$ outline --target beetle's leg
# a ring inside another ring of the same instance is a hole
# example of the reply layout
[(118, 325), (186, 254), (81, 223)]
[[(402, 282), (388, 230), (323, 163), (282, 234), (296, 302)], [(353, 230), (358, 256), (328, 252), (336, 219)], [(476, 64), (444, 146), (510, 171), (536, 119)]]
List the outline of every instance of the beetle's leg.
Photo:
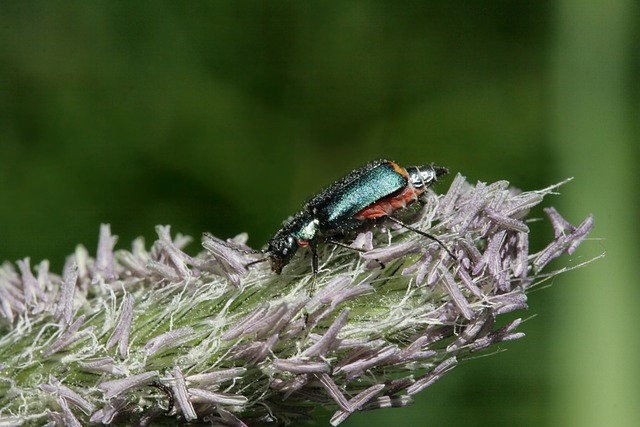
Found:
[[(347, 249), (354, 251), (356, 251), (362, 253), (366, 253), (369, 251), (368, 250), (360, 248), (356, 248), (334, 240), (327, 239), (325, 242), (328, 243)], [(380, 266), (382, 270), (383, 269), (385, 268), (385, 264), (378, 260), (379, 259), (374, 259)]]
[(436, 242), (454, 259), (456, 259), (455, 255), (444, 245), (444, 243), (434, 236), (409, 225), (405, 223), (398, 219), (391, 216), (385, 217), (399, 225), (418, 234), (428, 238)]
[(369, 252), (366, 249), (358, 248), (353, 247), (348, 245), (334, 240), (328, 239), (326, 239), (325, 242), (347, 249), (363, 253)]
[[(312, 253), (312, 284), (309, 290), (309, 294), (310, 296), (315, 293), (317, 280), (317, 276), (319, 267), (318, 266), (319, 262), (318, 259), (317, 246), (316, 242), (311, 241), (309, 245)], [(306, 319), (305, 322), (306, 325)]]
[(315, 277), (317, 276), (318, 270), (318, 266), (319, 262), (318, 259), (317, 246), (315, 242), (310, 242), (309, 246), (311, 250), (312, 254), (312, 271), (315, 282)]
[(157, 388), (166, 394), (168, 399), (168, 407), (166, 411), (165, 410), (165, 415), (170, 415), (170, 414), (174, 407), (174, 395), (172, 389), (166, 385), (156, 381), (153, 382), (149, 384), (152, 388), (153, 387)]

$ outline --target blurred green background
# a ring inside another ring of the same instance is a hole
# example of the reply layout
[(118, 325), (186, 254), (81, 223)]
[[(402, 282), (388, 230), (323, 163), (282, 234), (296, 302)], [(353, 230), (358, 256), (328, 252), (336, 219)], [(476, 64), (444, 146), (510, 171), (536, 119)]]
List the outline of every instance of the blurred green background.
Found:
[[(427, 425), (432, 426), (640, 426), (637, 313), (638, 289), (638, 178), (640, 99), (640, 7), (633, 0), (440, 2), (348, 1), (128, 2), (124, 1), (1, 1), (0, 6), (0, 260), (49, 258), (58, 272), (66, 255), (82, 242), (94, 253), (100, 222), (110, 223), (123, 248), (139, 234), (153, 240), (155, 224), (172, 224), (173, 230), (198, 238), (204, 230), (225, 238), (247, 230), (252, 245), (259, 248), (304, 199), (328, 183), (372, 158), (387, 157), (406, 165), (434, 162), (466, 175), (471, 182), (505, 179), (524, 190), (538, 189), (572, 176), (576, 179), (561, 189), (563, 196), (546, 200), (577, 225), (589, 212), (596, 215), (594, 238), (554, 267), (583, 262), (605, 251), (606, 258), (555, 279), (551, 288), (531, 294), (528, 316), (539, 315), (522, 325), (527, 338), (500, 347), (509, 351), (465, 363), (420, 395), (414, 407), (355, 414), (345, 426)], [(536, 223), (533, 247), (539, 250), (552, 235), (547, 223)], [(331, 415), (319, 412), (316, 424), (325, 425)], [(450, 178), (437, 188), (446, 192)]]

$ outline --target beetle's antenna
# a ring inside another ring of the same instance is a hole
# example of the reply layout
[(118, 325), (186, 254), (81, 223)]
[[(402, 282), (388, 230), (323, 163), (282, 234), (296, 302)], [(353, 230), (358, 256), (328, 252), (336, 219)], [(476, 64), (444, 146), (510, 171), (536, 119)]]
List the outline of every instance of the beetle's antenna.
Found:
[(243, 253), (247, 255), (252, 255), (261, 254), (266, 256), (255, 261), (245, 264), (245, 268), (255, 264), (267, 261), (269, 259), (266, 255), (268, 251), (266, 249), (260, 250), (255, 250), (257, 249), (239, 247), (231, 242), (219, 239), (207, 232), (202, 235), (207, 239), (212, 240), (218, 244), (237, 252)]
[(438, 243), (453, 259), (457, 259), (455, 255), (445, 246), (443, 242), (434, 236), (409, 225), (405, 223), (398, 219), (391, 216), (385, 217), (399, 225), (418, 234), (428, 238)]
[[(247, 264), (245, 264), (245, 267), (248, 267), (253, 265), (256, 264), (268, 261), (269, 259), (269, 258), (265, 256), (265, 257), (251, 262)], [(252, 253), (262, 253), (264, 254), (266, 252), (258, 251)]]
[(248, 249), (234, 247), (232, 248), (236, 250), (242, 252), (246, 254), (264, 254), (267, 252), (264, 250), (258, 250), (250, 248)]
[(269, 253), (267, 249), (258, 250), (252, 249), (251, 248), (247, 250), (239, 249), (247, 254), (259, 254), (263, 255), (263, 257), (257, 260), (250, 262), (247, 264), (245, 264), (245, 268), (247, 268), (253, 265), (269, 261), (269, 257), (268, 255)]
[(217, 238), (208, 232), (204, 232), (203, 235), (204, 239), (213, 241), (217, 244), (221, 245), (232, 250), (246, 254), (258, 254), (265, 253), (265, 250), (258, 250), (250, 248), (246, 248), (240, 247), (238, 243), (231, 242)]

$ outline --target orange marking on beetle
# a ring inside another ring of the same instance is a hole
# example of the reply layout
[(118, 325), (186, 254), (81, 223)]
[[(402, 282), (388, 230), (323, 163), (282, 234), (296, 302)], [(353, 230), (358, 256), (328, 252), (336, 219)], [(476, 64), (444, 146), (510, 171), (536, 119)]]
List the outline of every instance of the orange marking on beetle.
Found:
[(395, 163), (391, 161), (389, 161), (389, 163), (394, 169), (397, 173), (408, 179), (409, 177), (408, 173), (405, 168), (403, 168)]

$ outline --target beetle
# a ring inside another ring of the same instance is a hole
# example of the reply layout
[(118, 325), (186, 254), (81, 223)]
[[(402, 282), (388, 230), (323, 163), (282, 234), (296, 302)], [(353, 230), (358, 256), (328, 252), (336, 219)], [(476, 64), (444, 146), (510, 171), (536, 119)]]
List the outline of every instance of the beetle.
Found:
[(349, 247), (331, 239), (342, 237), (352, 232), (362, 229), (375, 222), (387, 219), (437, 242), (453, 257), (450, 251), (437, 238), (406, 224), (392, 215), (395, 211), (400, 210), (417, 201), (427, 188), (436, 182), (438, 178), (448, 173), (448, 168), (431, 165), (402, 167), (390, 160), (380, 159), (369, 163), (353, 171), (314, 196), (304, 205), (303, 209), (286, 222), (283, 226), (269, 241), (265, 251), (273, 272), (280, 274), (299, 248), (309, 247), (312, 253), (312, 270), (315, 277), (318, 271), (318, 261), (317, 246), (321, 241)]

